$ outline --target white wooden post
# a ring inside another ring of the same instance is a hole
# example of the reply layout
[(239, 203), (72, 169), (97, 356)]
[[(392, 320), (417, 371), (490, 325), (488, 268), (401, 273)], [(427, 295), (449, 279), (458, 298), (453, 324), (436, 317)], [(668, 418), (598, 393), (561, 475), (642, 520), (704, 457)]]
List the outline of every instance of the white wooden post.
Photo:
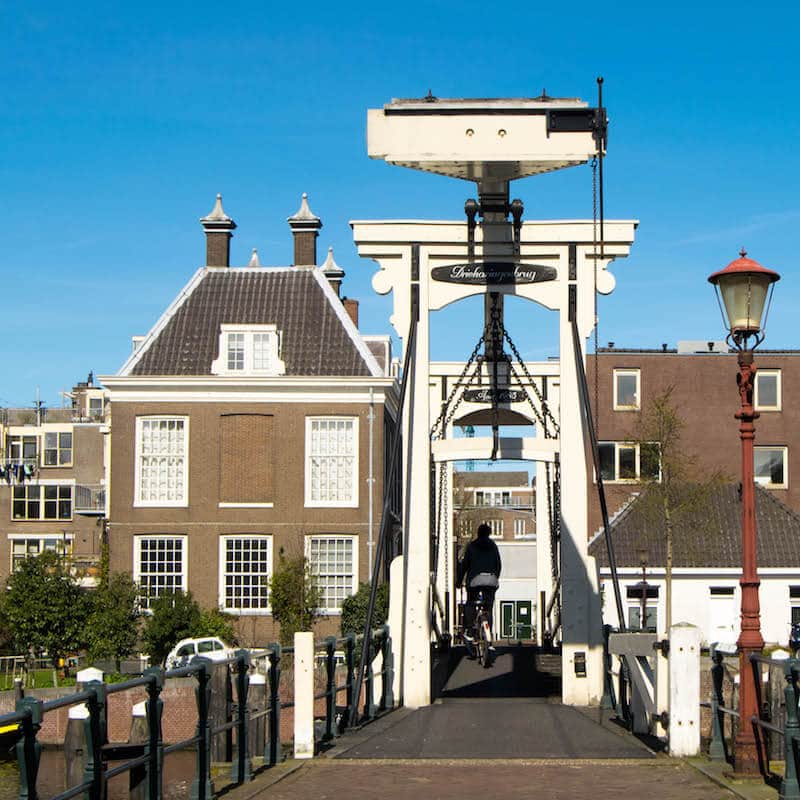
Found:
[(402, 626), (404, 603), (404, 565), (402, 556), (396, 556), (390, 564), (390, 589), (388, 621), (391, 638), (394, 674), (393, 679), (393, 694), (395, 705), (400, 705), (402, 696), (401, 689), (402, 683), (403, 645)]
[(669, 751), (671, 756), (683, 757), (696, 755), (700, 749), (700, 629), (687, 623), (673, 625), (670, 631), (669, 676), (670, 707), (669, 712)]
[(312, 758), (314, 754), (314, 641), (312, 632), (296, 632), (294, 638), (294, 758), (300, 759)]

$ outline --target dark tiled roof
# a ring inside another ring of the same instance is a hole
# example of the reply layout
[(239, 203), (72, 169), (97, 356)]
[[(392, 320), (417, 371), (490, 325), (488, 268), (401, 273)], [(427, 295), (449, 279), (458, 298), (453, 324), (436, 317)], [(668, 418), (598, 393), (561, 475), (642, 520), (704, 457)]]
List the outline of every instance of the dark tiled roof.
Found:
[(456, 480), (463, 486), (476, 487), (526, 487), (530, 486), (528, 473), (524, 471), (456, 471), (454, 475)]
[(130, 371), (132, 375), (210, 375), (212, 361), (218, 357), (220, 326), (224, 324), (275, 324), (282, 333), (282, 356), (287, 375), (310, 376), (369, 376), (371, 371), (311, 270), (296, 269), (231, 269), (206, 271), (190, 295), (177, 310)]
[[(673, 563), (674, 567), (723, 568), (740, 567), (742, 562), (741, 535), (741, 505), (737, 484), (724, 484), (714, 489), (698, 505), (698, 513), (679, 518), (673, 529)], [(771, 492), (756, 485), (757, 562), (759, 567), (800, 567), (800, 516), (780, 502)], [(664, 567), (666, 562), (666, 547), (664, 517), (647, 511), (653, 506), (643, 493), (611, 524), (611, 535), (618, 567), (638, 567), (640, 563), (639, 549), (647, 548), (649, 565)], [(608, 566), (605, 538), (600, 534), (590, 543), (589, 550), (601, 566)]]

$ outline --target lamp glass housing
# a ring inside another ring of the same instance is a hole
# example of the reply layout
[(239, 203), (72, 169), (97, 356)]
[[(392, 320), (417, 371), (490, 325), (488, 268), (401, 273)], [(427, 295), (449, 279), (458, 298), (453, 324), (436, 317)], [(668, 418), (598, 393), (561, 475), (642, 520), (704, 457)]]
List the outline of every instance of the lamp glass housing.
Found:
[(719, 276), (717, 283), (725, 308), (729, 329), (733, 335), (757, 335), (761, 329), (761, 321), (770, 286), (773, 280), (769, 274), (749, 273), (733, 273)]

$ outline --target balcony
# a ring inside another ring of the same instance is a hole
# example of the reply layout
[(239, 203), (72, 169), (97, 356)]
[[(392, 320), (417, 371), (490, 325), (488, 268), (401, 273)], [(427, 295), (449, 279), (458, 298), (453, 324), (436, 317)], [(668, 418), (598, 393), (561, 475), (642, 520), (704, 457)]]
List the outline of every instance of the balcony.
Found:
[(100, 516), (105, 514), (106, 504), (106, 487), (103, 485), (76, 485), (75, 489), (74, 506), (74, 513), (86, 516)]

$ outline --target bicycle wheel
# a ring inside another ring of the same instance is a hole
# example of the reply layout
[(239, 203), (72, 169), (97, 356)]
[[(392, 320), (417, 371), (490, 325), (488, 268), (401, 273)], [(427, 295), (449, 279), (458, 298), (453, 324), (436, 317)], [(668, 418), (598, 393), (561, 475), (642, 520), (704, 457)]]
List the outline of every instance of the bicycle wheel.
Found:
[(479, 640), (481, 651), (484, 655), (481, 663), (484, 668), (491, 666), (491, 652), (490, 648), (492, 643), (491, 634), (488, 619), (484, 618), (481, 621), (479, 632)]

